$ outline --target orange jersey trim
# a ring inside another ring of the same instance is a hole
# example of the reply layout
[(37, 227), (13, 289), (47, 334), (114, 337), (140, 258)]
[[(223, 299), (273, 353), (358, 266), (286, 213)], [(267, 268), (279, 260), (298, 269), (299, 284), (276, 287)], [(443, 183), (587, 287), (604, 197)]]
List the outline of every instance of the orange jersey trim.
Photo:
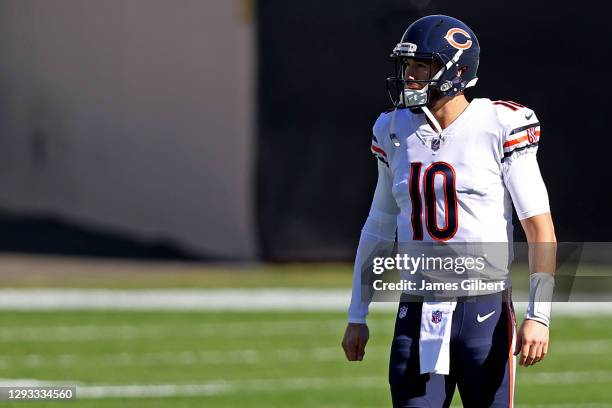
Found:
[[(528, 140), (528, 135), (526, 135), (521, 137), (507, 142), (503, 144), (504, 149), (505, 148), (510, 147), (517, 144), (521, 143), (527, 140)], [(535, 136), (540, 137), (540, 131), (536, 131), (535, 134)]]

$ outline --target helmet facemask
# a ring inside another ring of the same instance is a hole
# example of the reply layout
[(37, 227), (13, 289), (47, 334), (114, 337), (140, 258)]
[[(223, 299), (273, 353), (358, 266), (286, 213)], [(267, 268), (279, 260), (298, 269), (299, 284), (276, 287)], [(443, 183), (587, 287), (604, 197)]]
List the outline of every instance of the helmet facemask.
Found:
[[(439, 79), (444, 73), (446, 69), (434, 55), (430, 54), (421, 56), (407, 57), (393, 53), (395, 65), (395, 76), (386, 79), (387, 90), (393, 104), (397, 108), (409, 108), (414, 109), (429, 105), (440, 96), (440, 92), (437, 92)], [(406, 58), (413, 58), (418, 61), (424, 62), (428, 64), (430, 68), (430, 75), (428, 79), (419, 80), (413, 79), (407, 80), (405, 76), (406, 68)], [(422, 89), (411, 89), (406, 86), (411, 83), (426, 84)], [(442, 67), (433, 73), (437, 65)]]

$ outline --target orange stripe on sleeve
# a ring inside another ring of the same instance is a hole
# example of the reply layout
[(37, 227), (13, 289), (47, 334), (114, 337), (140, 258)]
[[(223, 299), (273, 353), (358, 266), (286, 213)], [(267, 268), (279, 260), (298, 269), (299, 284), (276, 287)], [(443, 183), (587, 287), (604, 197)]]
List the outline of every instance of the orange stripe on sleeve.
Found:
[[(503, 144), (504, 149), (505, 148), (510, 147), (517, 144), (524, 142), (526, 140), (528, 140), (528, 135), (526, 135), (515, 139), (511, 140)], [(535, 136), (540, 137), (540, 131), (536, 131), (535, 134)]]

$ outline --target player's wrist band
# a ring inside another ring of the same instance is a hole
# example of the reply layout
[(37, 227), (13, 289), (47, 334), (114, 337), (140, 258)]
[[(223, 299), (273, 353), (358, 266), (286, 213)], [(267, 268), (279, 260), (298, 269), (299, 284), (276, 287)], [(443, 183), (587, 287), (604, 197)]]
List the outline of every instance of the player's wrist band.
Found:
[(537, 272), (530, 275), (530, 294), (525, 319), (535, 320), (549, 326), (550, 324), (551, 305), (554, 286), (554, 277), (552, 274), (543, 272)]

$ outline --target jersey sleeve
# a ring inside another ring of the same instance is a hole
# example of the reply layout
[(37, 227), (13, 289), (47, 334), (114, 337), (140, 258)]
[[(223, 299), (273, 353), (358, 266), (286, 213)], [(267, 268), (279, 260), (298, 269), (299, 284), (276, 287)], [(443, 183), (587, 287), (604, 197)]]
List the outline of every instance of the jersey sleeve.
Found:
[(547, 191), (540, 171), (536, 156), (540, 138), (540, 124), (534, 111), (514, 102), (498, 101), (493, 103), (498, 107), (498, 116), (502, 125), (502, 132), (500, 144), (500, 153), (503, 179), (506, 187), (510, 194), (515, 209), (520, 220), (544, 213), (550, 212), (550, 208)]
[(380, 132), (380, 128), (375, 125), (371, 150), (374, 155), (378, 160), (378, 178), (369, 213), (361, 232), (354, 265), (351, 300), (348, 312), (348, 322), (353, 323), (365, 323), (372, 295), (370, 280), (372, 276), (372, 262), (375, 257), (392, 255), (397, 225), (397, 216), (400, 211), (392, 193), (392, 177), (384, 144), (384, 134)]
[(400, 212), (392, 192), (392, 173), (389, 165), (393, 151), (389, 143), (388, 129), (389, 115), (383, 112), (378, 118), (372, 130), (372, 137), (371, 152), (378, 161), (378, 180), (372, 203), (371, 210), (378, 211), (385, 214), (391, 214), (396, 215)]
[(384, 164), (389, 169), (389, 155), (386, 148), (385, 143), (386, 139), (385, 130), (387, 125), (388, 119), (384, 113), (379, 116), (374, 125), (372, 131), (372, 137), (371, 152), (378, 161)]
[(492, 104), (496, 106), (499, 120), (502, 128), (501, 151), (502, 163), (509, 164), (516, 158), (526, 154), (531, 154), (536, 155), (540, 137), (540, 123), (534, 111), (529, 108), (515, 102), (505, 101), (496, 101)]

